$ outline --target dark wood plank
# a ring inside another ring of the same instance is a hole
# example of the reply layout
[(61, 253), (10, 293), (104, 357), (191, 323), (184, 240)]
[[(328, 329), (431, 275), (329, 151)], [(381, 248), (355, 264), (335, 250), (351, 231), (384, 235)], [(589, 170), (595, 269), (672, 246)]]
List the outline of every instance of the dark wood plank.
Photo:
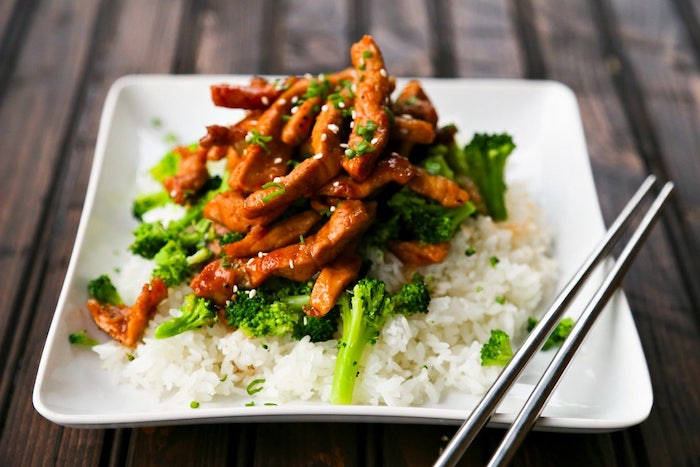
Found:
[(205, 2), (193, 2), (200, 6), (195, 17), (189, 18), (190, 22), (197, 25), (196, 37), (197, 49), (194, 57), (195, 67), (191, 72), (210, 74), (253, 74), (262, 72), (262, 58), (264, 54), (259, 33), (265, 11), (264, 2), (246, 1), (233, 2), (218, 0), (210, 0)]
[[(113, 456), (104, 442), (122, 439), (102, 430), (79, 430), (59, 427), (41, 418), (32, 407), (31, 390), (43, 344), (71, 252), (87, 184), (99, 119), (107, 89), (118, 76), (139, 71), (167, 72), (171, 66), (181, 4), (169, 1), (156, 2), (105, 2), (100, 10), (80, 7), (73, 2), (48, 2), (37, 16), (36, 43), (25, 46), (17, 79), (12, 97), (35, 105), (15, 103), (11, 108), (32, 111), (23, 121), (32, 123), (30, 134), (48, 130), (47, 139), (25, 138), (17, 152), (29, 165), (36, 156), (42, 159), (22, 170), (41, 169), (37, 175), (18, 174), (18, 181), (42, 183), (51, 189), (43, 196), (51, 199), (43, 213), (33, 213), (31, 206), (19, 205), (14, 208), (29, 221), (39, 222), (41, 228), (35, 235), (25, 229), (20, 240), (42, 246), (30, 260), (28, 279), (18, 290), (21, 295), (13, 312), (22, 317), (22, 331), (13, 336), (12, 365), (6, 370), (14, 376), (3, 378), (3, 384), (14, 383), (15, 390), (8, 399), (8, 418), (12, 423), (4, 426), (0, 452), (0, 458), (14, 465), (40, 465), (42, 461), (96, 465), (101, 459), (120, 458), (118, 453)], [(33, 77), (34, 86), (25, 89), (27, 77)], [(51, 25), (66, 27), (52, 33)], [(26, 191), (9, 186), (18, 195)], [(21, 203), (37, 202), (25, 196)], [(3, 230), (3, 240), (13, 238)], [(151, 26), (134, 29), (135, 24)], [(18, 114), (2, 118), (18, 119)], [(45, 122), (57, 122), (54, 128)], [(37, 451), (37, 444), (45, 448)]]
[(343, 32), (347, 26), (347, 3), (341, 0), (318, 2), (308, 2), (297, 0), (291, 0), (284, 3), (282, 14), (284, 18), (278, 25), (279, 31), (274, 40), (279, 42), (279, 63), (275, 68), (280, 70), (284, 74), (297, 74), (330, 72), (342, 69), (350, 65), (350, 57), (349, 50), (351, 43)]
[[(609, 11), (589, 2), (577, 1), (554, 2), (534, 1), (538, 32), (541, 38), (548, 77), (560, 80), (571, 86), (578, 95), (600, 199), (605, 218), (609, 220), (622, 205), (646, 171), (645, 160), (640, 156), (646, 149), (636, 130), (637, 121), (626, 111), (626, 102), (645, 102), (653, 93), (639, 91), (627, 97), (619, 95), (620, 87), (616, 87), (615, 78), (621, 64), (618, 56), (609, 54), (604, 40), (615, 33), (616, 23)], [(668, 238), (660, 228), (652, 237), (630, 272), (625, 284), (648, 357), (656, 398), (656, 407), (664, 407), (672, 401), (690, 412), (685, 417), (677, 411), (654, 410), (649, 420), (639, 426), (614, 435), (616, 443), (606, 443), (606, 435), (600, 435), (599, 447), (610, 446), (604, 453), (606, 458), (615, 458), (627, 465), (674, 465), (683, 462), (683, 452), (647, 452), (635, 441), (641, 434), (650, 446), (667, 444), (651, 442), (654, 436), (682, 437), (689, 420), (685, 420), (674, 428), (672, 420), (697, 416), (697, 406), (692, 397), (671, 396), (670, 380), (676, 378), (667, 373), (666, 362), (674, 361), (674, 371), (697, 372), (697, 362), (686, 358), (688, 348), (697, 348), (697, 328), (666, 326), (666, 322), (687, 322), (692, 311), (683, 282), (676, 272), (674, 251)], [(546, 455), (541, 454), (536, 441), (527, 446), (524, 455), (537, 455), (537, 462), (548, 463)], [(625, 16), (645, 11), (638, 2)], [(661, 347), (651, 346), (657, 340), (662, 341)], [(633, 88), (627, 82), (624, 87), (628, 91)], [(657, 127), (652, 126), (646, 129), (655, 132)], [(620, 449), (621, 443), (631, 448)], [(641, 76), (644, 68), (637, 71)]]
[[(16, 370), (30, 331), (31, 320), (37, 310), (28, 303), (37, 289), (32, 276), (42, 265), (38, 247), (46, 227), (45, 223), (55, 205), (53, 195), (63, 182), (55, 176), (55, 171), (67, 163), (66, 136), (73, 128), (72, 104), (80, 93), (80, 73), (87, 59), (91, 29), (97, 9), (93, 6), (79, 9), (71, 2), (48, 2), (34, 5), (37, 11), (30, 14), (35, 20), (28, 24), (21, 55), (17, 59), (0, 112), (4, 149), (9, 156), (0, 158), (3, 192), (0, 207), (0, 270), (5, 272), (0, 285), (0, 354), (2, 374), (0, 381), (0, 419), (4, 419)], [(76, 27), (66, 29), (59, 18), (76, 16)], [(50, 315), (51, 307), (43, 315)]]
[(305, 423), (301, 424), (293, 423), (270, 423), (256, 425), (255, 448), (255, 458), (254, 465), (258, 467), (283, 465), (293, 467), (311, 466), (358, 465), (367, 465), (364, 460), (366, 447), (364, 435), (364, 426), (360, 424), (338, 423)]
[(371, 2), (367, 5), (369, 18), (369, 23), (363, 34), (371, 34), (381, 48), (388, 72), (395, 76), (434, 76), (436, 72), (430, 54), (432, 47), (432, 35), (438, 32), (431, 30), (427, 16), (426, 3), (418, 0), (411, 0), (403, 1), (393, 0), (389, 2)]
[[(609, 3), (600, 2), (599, 10), (613, 18), (617, 34), (610, 34), (608, 41), (614, 51), (616, 43), (625, 46), (619, 57), (621, 66), (616, 78), (618, 86), (645, 95), (643, 101), (633, 96), (623, 97), (642, 158), (650, 171), (672, 179), (677, 186), (676, 199), (663, 223), (675, 261), (662, 253), (650, 251), (640, 259), (646, 267), (628, 279), (639, 284), (656, 284), (658, 293), (651, 295), (655, 302), (639, 310), (638, 321), (656, 388), (656, 406), (650, 423), (642, 424), (641, 436), (648, 446), (645, 453), (652, 465), (668, 461), (669, 454), (680, 463), (700, 457), (700, 447), (693, 445), (693, 434), (699, 426), (700, 400), (690, 381), (700, 370), (698, 323), (700, 319), (697, 310), (700, 305), (700, 287), (695, 279), (700, 273), (700, 219), (697, 215), (700, 198), (696, 190), (700, 169), (697, 158), (687, 153), (698, 146), (698, 138), (700, 105), (691, 90), (699, 75), (691, 34), (683, 26), (697, 21), (697, 17), (684, 17), (669, 3), (654, 2), (643, 8), (633, 9), (627, 2), (614, 1)], [(651, 282), (667, 270), (681, 269), (671, 283)], [(656, 444), (648, 441), (664, 439), (663, 448), (653, 448)], [(673, 369), (669, 368), (668, 361), (674, 361)]]
[(146, 466), (171, 465), (233, 465), (228, 458), (229, 451), (235, 455), (235, 450), (228, 445), (231, 437), (237, 440), (238, 428), (234, 425), (213, 425), (173, 426), (133, 429), (127, 463), (131, 465)]
[(507, 1), (476, 0), (448, 2), (449, 16), (452, 22), (454, 57), (457, 63), (456, 69), (460, 77), (473, 78), (520, 78), (528, 74), (522, 69), (524, 65), (519, 57), (517, 29), (511, 20)]

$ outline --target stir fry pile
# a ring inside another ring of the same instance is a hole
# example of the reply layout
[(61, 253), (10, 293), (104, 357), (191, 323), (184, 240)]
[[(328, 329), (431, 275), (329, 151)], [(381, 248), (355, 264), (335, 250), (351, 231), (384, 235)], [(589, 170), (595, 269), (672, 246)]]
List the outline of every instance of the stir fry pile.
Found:
[[(136, 216), (166, 201), (188, 207), (186, 218), (167, 226), (144, 222), (136, 232), (132, 252), (156, 261), (152, 281), (145, 285), (135, 305), (108, 303), (90, 297), (87, 307), (98, 326), (126, 346), (136, 345), (159, 302), (167, 296), (167, 288), (189, 282), (195, 300), (188, 305), (198, 326), (218, 321), (232, 327), (238, 326), (226, 310), (233, 303), (251, 300), (257, 292), (269, 294), (269, 284), (302, 284), (308, 300), (299, 307), (305, 318), (322, 319), (333, 310), (341, 296), (363, 277), (367, 264), (362, 252), (369, 247), (389, 250), (408, 267), (443, 262), (450, 247), (450, 240), (463, 220), (485, 208), (476, 185), (449, 167), (451, 161), (462, 154), (454, 142), (455, 126), (438, 127), (438, 114), (418, 81), (410, 81), (393, 97), (397, 81), (386, 70), (381, 51), (369, 35), (351, 46), (351, 67), (334, 73), (272, 80), (254, 76), (248, 85), (217, 84), (210, 87), (214, 105), (245, 110), (244, 118), (230, 125), (211, 125), (196, 145), (177, 148), (171, 172), (158, 173), (165, 191), (134, 206)], [(486, 141), (485, 151), (511, 151), (514, 147), (508, 135)], [(217, 182), (208, 169), (208, 162), (226, 159), (225, 179)]]

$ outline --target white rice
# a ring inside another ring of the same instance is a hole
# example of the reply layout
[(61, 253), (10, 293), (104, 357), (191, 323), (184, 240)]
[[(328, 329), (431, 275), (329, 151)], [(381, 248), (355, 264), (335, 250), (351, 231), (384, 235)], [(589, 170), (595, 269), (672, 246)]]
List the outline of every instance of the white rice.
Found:
[[(500, 371), (500, 367), (481, 367), (479, 350), (493, 329), (501, 329), (510, 335), (516, 345), (525, 333), (525, 323), (548, 294), (555, 279), (556, 265), (549, 256), (551, 239), (543, 227), (541, 215), (528, 194), (516, 184), (511, 184), (507, 193), (509, 220), (499, 224), (484, 216), (468, 220), (455, 238), (445, 263), (416, 269), (430, 281), (433, 297), (428, 313), (408, 317), (396, 316), (386, 324), (376, 345), (367, 347), (355, 390), (355, 402), (361, 404), (403, 406), (438, 403), (449, 391), (479, 395), (483, 393)], [(294, 401), (329, 401), (338, 341), (313, 344), (306, 339), (276, 338), (251, 339), (239, 331), (228, 333), (219, 325), (161, 340), (152, 338), (156, 325), (177, 313), (187, 287), (172, 290), (145, 332), (144, 341), (133, 350), (111, 342), (93, 347), (101, 358), (103, 368), (112, 374), (115, 381), (141, 388), (164, 399), (205, 402), (224, 397), (242, 405), (251, 401), (281, 404)], [(373, 257), (372, 275), (384, 280), (392, 288), (408, 280), (414, 271), (408, 270), (390, 252)], [(143, 260), (133, 258), (139, 280), (131, 282), (132, 296), (141, 289), (144, 267)], [(132, 268), (126, 264), (119, 277), (114, 278), (120, 291), (126, 289)], [(251, 396), (246, 388), (257, 380), (265, 380), (255, 385), (260, 391)], [(468, 247), (475, 252), (471, 255), (464, 254)]]

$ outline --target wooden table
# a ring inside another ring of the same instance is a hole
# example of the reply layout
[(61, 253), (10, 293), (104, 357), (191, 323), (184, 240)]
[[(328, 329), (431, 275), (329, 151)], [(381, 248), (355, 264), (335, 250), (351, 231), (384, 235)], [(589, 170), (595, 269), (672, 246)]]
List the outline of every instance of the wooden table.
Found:
[[(553, 79), (569, 85), (578, 97), (598, 193), (605, 218), (609, 223), (648, 172), (677, 183), (676, 195), (624, 282), (649, 365), (655, 398), (650, 417), (638, 426), (603, 434), (530, 433), (513, 465), (626, 465), (631, 466), (700, 465), (700, 314), (700, 158), (697, 153), (700, 141), (700, 5), (692, 0), (575, 0), (355, 1), (91, 0), (0, 0), (0, 130), (3, 152), (0, 158), (0, 372), (0, 465), (429, 465), (457, 428), (448, 426), (355, 423), (223, 424), (151, 428), (95, 429), (63, 428), (42, 418), (32, 407), (31, 394), (39, 359), (71, 253), (86, 190), (101, 109), (109, 86), (121, 75), (136, 73), (183, 73), (290, 74), (336, 70), (348, 64), (348, 46), (366, 32), (372, 34), (380, 44), (392, 73), (399, 76)], [(487, 428), (467, 452), (462, 465), (482, 465), (504, 432)]]

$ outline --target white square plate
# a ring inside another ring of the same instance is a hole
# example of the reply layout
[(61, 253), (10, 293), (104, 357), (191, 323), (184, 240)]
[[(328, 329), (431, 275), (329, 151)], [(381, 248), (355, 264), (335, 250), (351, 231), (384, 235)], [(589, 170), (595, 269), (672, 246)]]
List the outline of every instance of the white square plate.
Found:
[[(477, 401), (477, 397), (451, 393), (436, 405), (412, 407), (342, 406), (303, 402), (274, 406), (249, 407), (224, 401), (207, 403), (195, 410), (165, 401), (127, 387), (113, 385), (95, 353), (70, 345), (66, 336), (80, 328), (95, 329), (84, 309), (87, 280), (119, 266), (118, 252), (127, 250), (136, 223), (130, 215), (130, 201), (135, 194), (137, 174), (151, 166), (166, 152), (165, 128), (182, 142), (196, 141), (204, 134), (206, 125), (233, 123), (241, 114), (211, 105), (209, 85), (220, 82), (243, 83), (250, 78), (241, 76), (130, 76), (117, 81), (108, 94), (103, 113), (89, 186), (71, 261), (42, 356), (33, 395), (34, 407), (49, 420), (68, 426), (120, 426), (243, 421), (303, 421), (320, 420), (460, 424)], [(422, 79), (422, 83), (439, 112), (442, 123), (456, 123), (463, 138), (477, 132), (510, 132), (519, 146), (509, 160), (508, 179), (523, 182), (541, 206), (554, 239), (562, 286), (603, 234), (604, 229), (575, 97), (569, 88), (555, 82), (508, 80), (448, 80)], [(602, 431), (623, 428), (643, 421), (649, 414), (653, 398), (647, 366), (631, 314), (623, 293), (617, 293), (594, 327), (544, 411), (537, 429), (567, 431)], [(491, 420), (491, 426), (509, 425), (553, 354), (539, 351)], [(592, 291), (589, 286), (571, 308), (574, 315), (584, 307)]]

